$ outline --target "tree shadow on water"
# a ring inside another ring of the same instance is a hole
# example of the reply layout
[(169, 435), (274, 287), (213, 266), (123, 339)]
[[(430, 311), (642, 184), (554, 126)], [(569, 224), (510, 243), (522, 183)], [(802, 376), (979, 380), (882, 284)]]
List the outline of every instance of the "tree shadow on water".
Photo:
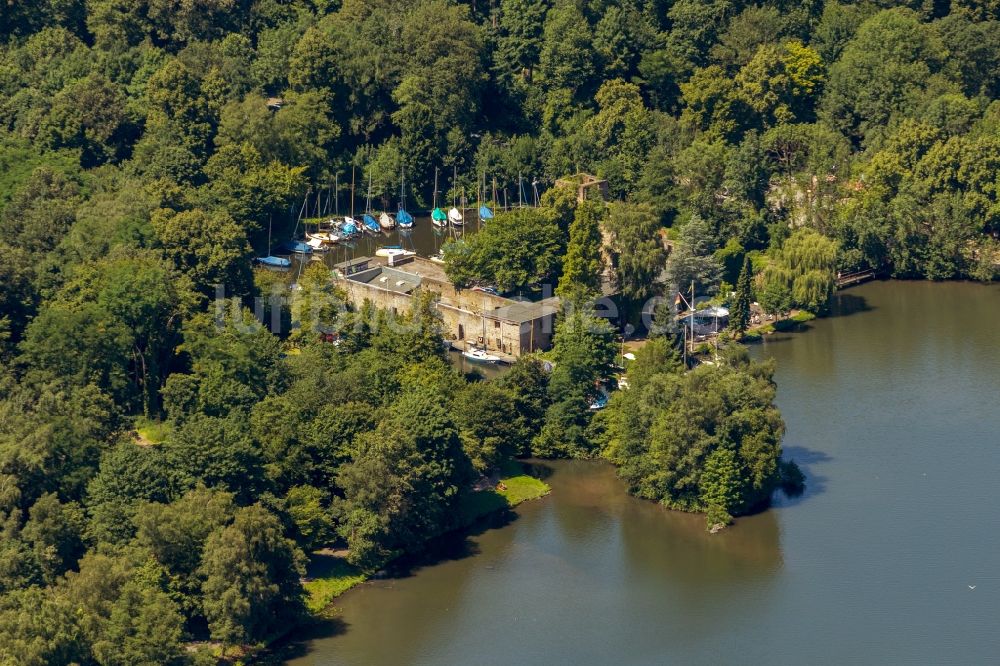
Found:
[(831, 304), (830, 313), (830, 317), (843, 317), (874, 310), (875, 308), (869, 304), (865, 298), (861, 296), (847, 292), (839, 292), (834, 294)]
[(424, 568), (437, 565), (449, 561), (455, 561), (478, 555), (481, 549), (472, 537), (478, 536), (489, 530), (502, 528), (516, 520), (518, 514), (508, 509), (491, 513), (477, 520), (469, 526), (435, 537), (424, 544), (420, 551), (404, 555), (387, 565), (383, 571), (372, 578), (378, 580), (400, 579), (412, 576)]
[(328, 616), (310, 621), (298, 627), (286, 637), (275, 643), (264, 652), (256, 656), (253, 663), (262, 666), (280, 666), (288, 661), (306, 656), (311, 652), (315, 641), (335, 637), (346, 633), (350, 626), (343, 618)]
[(524, 473), (536, 478), (544, 481), (552, 475), (554, 471), (551, 465), (546, 464), (544, 460), (535, 458), (518, 460), (524, 468)]
[(827, 487), (828, 478), (817, 472), (817, 467), (832, 460), (827, 453), (800, 446), (783, 446), (782, 460), (795, 463), (804, 475), (804, 491), (796, 495), (790, 495), (782, 491), (778, 491), (773, 498), (773, 505), (785, 507), (795, 506), (815, 496), (824, 493)]

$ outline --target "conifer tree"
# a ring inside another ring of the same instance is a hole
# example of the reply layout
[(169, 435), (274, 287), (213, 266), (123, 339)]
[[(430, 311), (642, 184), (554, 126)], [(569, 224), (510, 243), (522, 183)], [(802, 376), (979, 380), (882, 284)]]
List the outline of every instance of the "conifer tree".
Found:
[(752, 298), (752, 274), (750, 258), (746, 257), (736, 285), (736, 295), (733, 307), (730, 314), (730, 328), (735, 332), (741, 335), (747, 330), (750, 322), (750, 305)]

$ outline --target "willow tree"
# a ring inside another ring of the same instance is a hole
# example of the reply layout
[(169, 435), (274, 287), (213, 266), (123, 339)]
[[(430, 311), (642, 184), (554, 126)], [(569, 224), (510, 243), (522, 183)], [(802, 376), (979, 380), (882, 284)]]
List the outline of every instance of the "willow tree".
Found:
[(811, 229), (799, 229), (790, 236), (772, 258), (771, 262), (764, 270), (762, 280), (764, 290), (779, 288), (786, 290), (790, 294), (791, 304), (814, 312), (822, 311), (827, 307), (835, 286), (837, 261), (839, 248), (838, 243)]

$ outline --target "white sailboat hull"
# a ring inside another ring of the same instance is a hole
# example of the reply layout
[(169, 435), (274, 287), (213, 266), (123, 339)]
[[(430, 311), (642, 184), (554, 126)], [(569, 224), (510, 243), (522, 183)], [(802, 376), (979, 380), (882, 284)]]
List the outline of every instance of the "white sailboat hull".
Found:
[(492, 364), (498, 363), (501, 359), (497, 356), (489, 353), (481, 349), (475, 348), (463, 350), (462, 356), (474, 362)]
[(456, 208), (454, 207), (449, 210), (448, 215), (448, 219), (453, 225), (460, 226), (464, 224), (464, 219), (462, 213)]

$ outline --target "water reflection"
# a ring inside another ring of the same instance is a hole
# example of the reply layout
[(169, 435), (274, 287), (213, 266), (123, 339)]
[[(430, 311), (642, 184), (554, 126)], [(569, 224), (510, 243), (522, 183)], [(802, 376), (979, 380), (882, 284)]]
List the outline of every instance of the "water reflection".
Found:
[(342, 597), (341, 633), (315, 641), (294, 664), (409, 664), (612, 663), (616, 664), (819, 663), (994, 663), (1000, 651), (1000, 635), (995, 631), (1000, 532), (990, 528), (1000, 511), (997, 389), (1000, 286), (873, 282), (850, 290), (866, 304), (847, 303), (853, 315), (817, 320), (809, 334), (793, 335), (787, 343), (756, 345), (753, 353), (777, 359), (778, 404), (788, 425), (784, 449), (807, 472), (807, 494), (796, 500), (779, 499), (775, 509), (738, 520), (734, 528), (717, 535), (705, 534), (703, 517), (672, 512), (627, 496), (610, 467), (586, 462), (550, 462), (553, 495), (517, 508), (517, 519), (505, 527), (469, 537), (476, 553), (421, 568), (409, 577), (369, 584)]
[(391, 578), (366, 584), (342, 597), (344, 632), (312, 643), (316, 650), (304, 652), (295, 664), (504, 663), (495, 657), (505, 654), (516, 663), (523, 660), (511, 655), (505, 639), (544, 641), (581, 632), (593, 635), (606, 630), (650, 656), (662, 650), (664, 641), (705, 640), (708, 627), (700, 618), (739, 589), (765, 599), (768, 581), (781, 567), (778, 521), (772, 512), (741, 519), (738, 528), (719, 535), (707, 534), (703, 516), (668, 511), (655, 504), (629, 497), (609, 464), (560, 460), (539, 465), (551, 472), (552, 496), (525, 504), (497, 523), (480, 525), (472, 534), (441, 539), (433, 553), (390, 571)]

